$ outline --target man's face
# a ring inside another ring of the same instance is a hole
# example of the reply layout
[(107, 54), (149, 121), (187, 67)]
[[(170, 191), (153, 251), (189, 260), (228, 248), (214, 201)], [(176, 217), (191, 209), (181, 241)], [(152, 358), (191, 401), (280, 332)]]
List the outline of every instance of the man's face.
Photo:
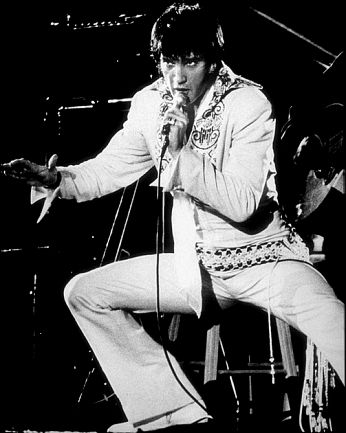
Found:
[(178, 57), (171, 58), (161, 55), (160, 64), (161, 70), (165, 81), (173, 96), (177, 93), (183, 93), (188, 99), (192, 103), (206, 91), (209, 74), (208, 72), (209, 68), (206, 61), (202, 58), (192, 54), (184, 58)]

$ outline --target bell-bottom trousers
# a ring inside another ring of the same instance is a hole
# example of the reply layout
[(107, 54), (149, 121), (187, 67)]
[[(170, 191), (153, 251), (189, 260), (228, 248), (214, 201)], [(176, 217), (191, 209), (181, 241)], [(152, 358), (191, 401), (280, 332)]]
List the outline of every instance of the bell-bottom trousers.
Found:
[[(89, 343), (109, 382), (118, 398), (129, 421), (138, 422), (176, 409), (190, 403), (192, 399), (182, 388), (173, 376), (161, 345), (152, 339), (131, 313), (155, 312), (157, 304), (156, 255), (147, 255), (116, 262), (76, 276), (66, 285), (65, 300), (79, 327)], [(208, 274), (208, 281), (203, 289), (206, 300), (203, 304), (203, 309), (208, 309), (208, 297), (216, 299), (220, 308), (225, 309), (233, 305), (235, 300), (253, 304), (284, 320), (310, 338), (327, 358), (344, 382), (344, 304), (337, 299), (332, 289), (321, 274), (310, 265), (296, 260), (257, 265), (244, 270)], [(160, 254), (159, 289), (160, 309), (162, 313), (196, 314), (178, 289), (173, 254)], [(191, 394), (200, 401), (201, 397), (189, 381), (172, 354), (171, 361), (178, 377)]]

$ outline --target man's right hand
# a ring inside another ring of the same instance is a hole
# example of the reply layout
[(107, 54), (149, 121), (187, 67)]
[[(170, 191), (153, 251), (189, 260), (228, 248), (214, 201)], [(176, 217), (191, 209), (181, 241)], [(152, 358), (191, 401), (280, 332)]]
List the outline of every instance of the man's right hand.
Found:
[(53, 188), (57, 187), (59, 179), (58, 172), (56, 168), (56, 164), (58, 157), (55, 153), (50, 159), (47, 166), (37, 164), (23, 158), (16, 159), (4, 164), (0, 164), (0, 171), (6, 176), (22, 181), (31, 186), (43, 186), (49, 188)]

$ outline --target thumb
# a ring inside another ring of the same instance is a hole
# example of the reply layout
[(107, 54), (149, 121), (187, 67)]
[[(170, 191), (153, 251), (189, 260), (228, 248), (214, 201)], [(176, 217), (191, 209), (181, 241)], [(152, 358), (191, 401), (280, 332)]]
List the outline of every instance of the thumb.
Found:
[(55, 169), (57, 163), (58, 157), (58, 155), (57, 154), (53, 154), (50, 158), (48, 162), (48, 170), (50, 171), (54, 169)]

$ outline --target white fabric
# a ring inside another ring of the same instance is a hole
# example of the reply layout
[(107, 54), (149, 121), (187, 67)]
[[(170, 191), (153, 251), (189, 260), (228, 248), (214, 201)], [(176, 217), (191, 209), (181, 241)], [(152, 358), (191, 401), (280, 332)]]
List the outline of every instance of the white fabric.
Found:
[[(270, 307), (271, 311), (309, 336), (343, 377), (343, 306), (321, 275), (317, 273), (307, 264), (291, 262), (261, 265), (240, 271), (208, 275), (209, 282), (199, 272), (193, 245), (197, 241), (208, 247), (235, 247), (284, 238), (288, 230), (277, 209), (277, 195), (275, 187), (275, 167), (272, 147), (275, 127), (270, 103), (258, 87), (243, 81), (224, 67), (213, 86), (206, 95), (196, 115), (193, 128), (188, 141), (176, 160), (170, 163), (164, 176), (164, 188), (174, 196), (172, 219), (175, 255), (160, 255), (160, 295), (162, 312), (201, 313), (206, 297), (209, 303), (216, 296), (223, 309), (230, 306), (235, 299), (254, 304), (264, 309)], [(130, 312), (155, 311), (157, 297), (155, 271), (156, 257), (152, 255), (117, 262), (73, 278), (65, 290), (66, 302), (97, 357), (130, 422), (136, 422), (174, 410), (192, 401), (174, 378), (167, 364), (161, 345), (151, 339)], [(158, 132), (161, 126), (160, 119), (167, 95), (158, 82), (136, 93), (125, 125), (97, 157), (78, 165), (59, 168), (63, 178), (58, 192), (62, 198), (74, 199), (80, 202), (100, 197), (132, 183), (157, 163)], [(177, 362), (172, 358), (175, 371), (184, 385), (197, 399), (201, 398), (186, 377)], [(201, 293), (203, 287), (203, 303)]]
[(39, 216), (37, 220), (38, 224), (48, 212), (51, 206), (56, 197), (58, 196), (60, 189), (59, 187), (55, 189), (54, 190), (42, 187), (31, 188), (31, 204), (33, 204), (40, 200), (44, 200), (42, 208)]
[[(120, 400), (128, 420), (133, 423), (164, 414), (192, 401), (176, 381), (168, 365), (161, 346), (152, 339), (134, 318), (130, 311), (137, 313), (155, 311), (157, 298), (155, 273), (156, 257), (149, 255), (117, 262), (74, 277), (67, 286), (65, 292), (66, 302), (93, 350), (114, 391)], [(338, 300), (325, 280), (312, 266), (302, 262), (285, 261), (254, 266), (243, 271), (215, 272), (211, 274), (209, 283), (204, 285), (204, 297), (210, 310), (215, 295), (221, 308), (225, 309), (233, 305), (235, 300), (253, 304), (265, 310), (270, 306), (270, 311), (308, 336), (326, 356), (342, 379), (344, 379), (344, 312), (342, 302)], [(176, 312), (191, 314), (195, 313), (178, 289), (175, 260), (172, 254), (163, 254), (160, 258), (160, 311), (165, 313)], [(184, 385), (197, 399), (201, 398), (186, 377), (178, 363), (171, 357), (174, 369)]]
[[(221, 71), (227, 81), (217, 80), (206, 94), (197, 111), (192, 132), (188, 141), (176, 161), (172, 162), (164, 182), (166, 191), (174, 191), (174, 206), (190, 210), (180, 215), (177, 211), (172, 221), (177, 262), (185, 265), (178, 271), (182, 289), (199, 315), (201, 310), (200, 297), (194, 284), (200, 277), (197, 269), (193, 243), (186, 240), (194, 238), (208, 246), (240, 246), (282, 238), (287, 234), (287, 230), (277, 211), (266, 210), (277, 202), (274, 180), (275, 171), (272, 146), (275, 126), (270, 103), (258, 87), (247, 82), (237, 81), (238, 77), (225, 66)], [(140, 91), (134, 96), (128, 118), (123, 127), (110, 141), (104, 150), (96, 157), (77, 165), (58, 168), (62, 175), (59, 195), (63, 198), (85, 201), (110, 193), (133, 182), (151, 168), (157, 162), (157, 134), (161, 127), (159, 115), (162, 98), (162, 83), (158, 82)], [(260, 231), (248, 227), (248, 218), (255, 212), (266, 215)], [(219, 133), (217, 141), (211, 141), (215, 135)], [(208, 110), (216, 114), (207, 117)], [(204, 139), (200, 141), (196, 138), (199, 134)]]

